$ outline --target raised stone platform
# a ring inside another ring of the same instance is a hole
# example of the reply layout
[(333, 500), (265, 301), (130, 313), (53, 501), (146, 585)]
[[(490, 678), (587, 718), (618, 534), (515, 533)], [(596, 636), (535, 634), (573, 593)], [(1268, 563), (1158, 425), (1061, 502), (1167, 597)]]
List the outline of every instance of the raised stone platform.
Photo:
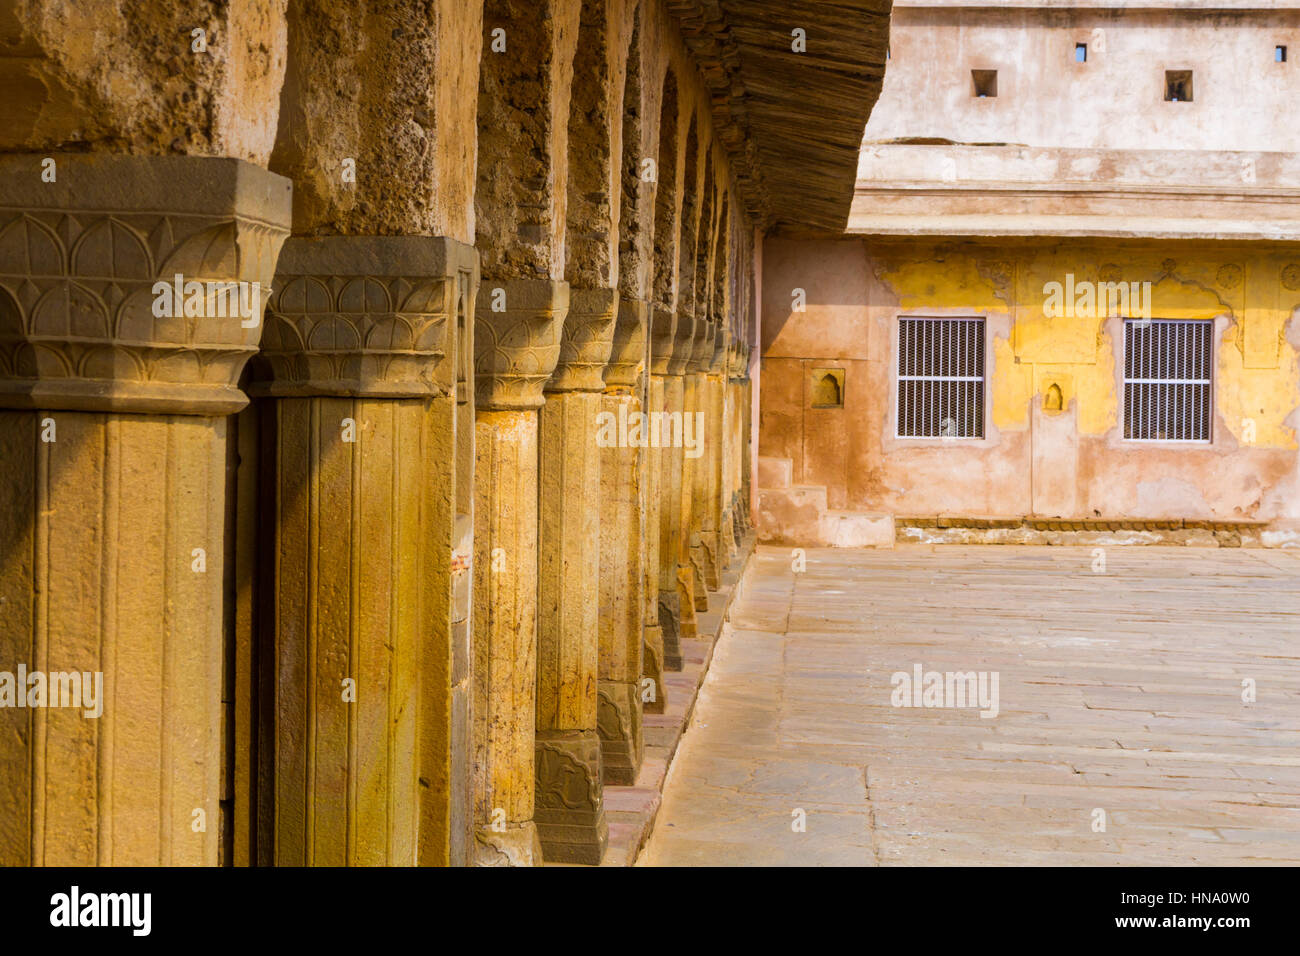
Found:
[(1058, 519), (939, 516), (913, 517), (899, 516), (894, 518), (898, 543), (951, 544), (1062, 545), (1178, 545), (1208, 547), (1300, 547), (1300, 531), (1249, 521), (1210, 521), (1186, 519)]
[(755, 516), (757, 539), (764, 544), (811, 547), (862, 548), (867, 547), (892, 548), (895, 541), (895, 528), (893, 515), (829, 509), (826, 487), (817, 485), (796, 485), (792, 483), (793, 467), (790, 458), (759, 456), (757, 472), (759, 487)]

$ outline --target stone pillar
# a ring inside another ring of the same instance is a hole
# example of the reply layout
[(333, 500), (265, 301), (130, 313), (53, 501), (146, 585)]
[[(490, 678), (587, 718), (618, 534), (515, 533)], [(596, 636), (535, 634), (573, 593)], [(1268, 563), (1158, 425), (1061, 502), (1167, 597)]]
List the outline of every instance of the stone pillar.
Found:
[(545, 387), (559, 359), (561, 330), (569, 305), (569, 285), (548, 279), (484, 280), (477, 300), (475, 326), (476, 450), (474, 519), (473, 644), (474, 800), (476, 862), (481, 865), (533, 865), (542, 862), (541, 848), (534, 819), (539, 540), (539, 415)]
[(725, 359), (727, 343), (727, 333), (724, 323), (720, 321), (715, 324), (713, 349), (708, 361), (705, 374), (705, 442), (703, 459), (705, 466), (702, 494), (704, 505), (701, 527), (703, 569), (707, 586), (714, 590), (718, 589), (722, 572), (731, 561), (722, 537), (723, 519), (722, 481), (723, 475), (723, 460), (727, 442), (724, 419)]
[[(26, 685), (27, 703), (70, 705), (17, 707), (11, 698), (0, 711), (0, 865), (216, 865), (218, 858), (227, 417), (247, 404), (237, 382), (262, 333), (262, 306), (290, 220), (290, 181), (245, 162), (223, 158), (44, 154), (0, 156), (0, 557), (0, 671), (75, 675)], [(55, 160), (56, 181), (42, 181), (45, 155)]]
[[(645, 377), (644, 361), (648, 303), (624, 299), (620, 301), (597, 434), (600, 447), (600, 554), (598, 706), (597, 724), (602, 750), (603, 779), (608, 785), (633, 785), (643, 757), (641, 676), (643, 672), (644, 568), (645, 518), (643, 484), (643, 450), (638, 443), (644, 432), (641, 390)], [(651, 676), (657, 683), (655, 698), (661, 698), (662, 673)], [(612, 427), (614, 441), (601, 431)]]
[(465, 296), (471, 294), (477, 258), (473, 248), (446, 238), (345, 236), (289, 239), (280, 258), (263, 347), (270, 374), (256, 391), (271, 397), (264, 411), (276, 492), (267, 506), (275, 520), (271, 597), (276, 667), (274, 861), (280, 865), (446, 865), (450, 860), (455, 806), (464, 820), (467, 773), (454, 780), (449, 765), (468, 744), (464, 700), (460, 722), (452, 721), (453, 696), (465, 696), (468, 659), (463, 607), (453, 612), (452, 563), (455, 544), (455, 357)]
[(752, 494), (751, 490), (752, 474), (751, 444), (752, 438), (752, 384), (749, 374), (750, 346), (746, 343), (742, 343), (739, 350), (739, 387), (738, 392), (740, 433), (738, 442), (739, 458), (739, 501), (737, 513), (741, 535), (748, 535), (752, 529)]
[(682, 665), (681, 641), (681, 614), (676, 581), (677, 551), (680, 523), (680, 463), (675, 472), (677, 479), (674, 483), (674, 460), (670, 427), (667, 436), (661, 433), (671, 411), (674, 407), (681, 413), (681, 374), (672, 370), (681, 368), (682, 360), (674, 362), (680, 319), (676, 312), (656, 307), (652, 311), (650, 367), (651, 371), (649, 416), (647, 441), (651, 468), (655, 473), (654, 504), (650, 509), (655, 519), (648, 534), (654, 537), (656, 615), (663, 647), (662, 670), (680, 670)]
[(743, 536), (740, 512), (740, 460), (743, 454), (741, 439), (742, 422), (741, 417), (740, 379), (740, 341), (733, 339), (729, 347), (726, 368), (726, 408), (728, 441), (726, 459), (725, 515), (724, 520), (731, 553), (736, 554)]
[[(643, 701), (643, 713), (664, 713), (666, 689), (663, 678), (667, 640), (665, 636), (660, 607), (660, 526), (663, 519), (662, 498), (662, 450), (650, 443), (649, 418), (664, 409), (665, 400), (664, 377), (671, 352), (676, 318), (672, 312), (651, 307), (648, 312), (645, 339), (648, 351), (643, 391), (644, 409), (647, 417), (641, 466), (644, 521), (642, 590), (644, 606), (643, 629), (643, 674), (653, 682), (651, 698)], [(672, 641), (678, 640), (674, 629)]]
[[(692, 316), (678, 313), (672, 352), (665, 377), (665, 408), (664, 431), (661, 435), (663, 474), (661, 493), (665, 515), (661, 523), (661, 569), (660, 592), (661, 618), (665, 616), (670, 620), (664, 622), (666, 653), (665, 666), (673, 671), (682, 669), (680, 641), (696, 638), (695, 607), (692, 576), (689, 569), (689, 515), (684, 513), (683, 497), (690, 490), (690, 475), (686, 472), (683, 442), (686, 413), (686, 371), (694, 355), (696, 329), (703, 326)], [(669, 648), (669, 629), (676, 635), (674, 655)]]
[(694, 447), (684, 447), (683, 532), (686, 560), (683, 572), (688, 578), (685, 594), (692, 596), (695, 611), (708, 611), (708, 601), (705, 567), (706, 561), (703, 539), (706, 507), (706, 491), (708, 470), (707, 447), (717, 441), (717, 436), (709, 432), (707, 368), (712, 356), (716, 327), (711, 320), (699, 320), (697, 326), (692, 357), (686, 372), (686, 403), (689, 417), (689, 427), (684, 417), (684, 434), (691, 436)]
[(602, 798), (601, 743), (597, 732), (600, 605), (600, 544), (601, 448), (597, 441), (597, 415), (601, 412), (604, 368), (610, 356), (618, 299), (616, 289), (570, 289), (569, 312), (564, 321), (559, 359), (540, 413), (540, 535), (539, 556), (535, 820), (546, 860), (599, 865), (609, 838)]

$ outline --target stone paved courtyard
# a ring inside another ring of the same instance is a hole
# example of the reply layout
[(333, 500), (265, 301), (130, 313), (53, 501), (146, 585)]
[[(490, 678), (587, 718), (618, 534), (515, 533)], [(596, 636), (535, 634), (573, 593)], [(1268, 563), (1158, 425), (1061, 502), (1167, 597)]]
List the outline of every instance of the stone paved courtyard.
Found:
[[(662, 808), (640, 864), (804, 864), (827, 865), (986, 864), (1173, 865), (1300, 864), (1300, 554), (1280, 550), (1108, 547), (1102, 572), (1093, 548), (917, 545), (889, 551), (809, 550), (804, 573), (792, 572), (790, 549), (760, 547), (720, 642), (690, 725), (668, 775)], [(999, 714), (983, 719), (978, 710), (891, 706), (891, 674), (924, 670), (999, 673)], [(1243, 703), (1243, 678), (1255, 681), (1257, 701)], [(1093, 832), (1097, 809), (1105, 811), (1105, 832)], [(807, 815), (805, 832), (794, 832), (798, 809)]]

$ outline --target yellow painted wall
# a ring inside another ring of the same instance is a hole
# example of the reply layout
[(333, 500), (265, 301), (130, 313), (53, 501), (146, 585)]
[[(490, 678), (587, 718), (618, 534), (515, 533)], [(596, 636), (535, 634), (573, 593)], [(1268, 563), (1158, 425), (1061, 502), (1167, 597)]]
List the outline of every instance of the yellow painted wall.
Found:
[[(1286, 323), (1300, 304), (1300, 272), (1293, 264), (1297, 254), (1284, 248), (1200, 252), (1170, 259), (1167, 245), (1091, 245), (1083, 242), (993, 249), (987, 247), (920, 244), (881, 250), (878, 275), (897, 298), (900, 312), (933, 310), (1007, 313), (1013, 319), (1011, 339), (995, 342), (994, 366), (1000, 372), (991, 380), (994, 424), (1000, 429), (1028, 428), (1028, 398), (1055, 382), (1064, 390), (1064, 402), (1077, 401), (1080, 435), (1102, 436), (1118, 426), (1121, 388), (1115, 362), (1123, 343), (1115, 343), (1103, 316), (1045, 315), (1045, 285), (1073, 276), (1076, 283), (1150, 283), (1152, 318), (1211, 319), (1224, 315), (1232, 321), (1218, 352), (1215, 392), (1217, 412), (1236, 442), (1270, 448), (1297, 449), (1296, 429), (1286, 421), (1300, 405), (1300, 353), (1284, 337)], [(1248, 442), (1250, 422), (1254, 421), (1254, 440)]]
[[(826, 487), (830, 508), (910, 515), (1014, 516), (1300, 522), (1300, 323), (1291, 317), (1300, 307), (1300, 244), (1079, 240), (846, 239), (825, 241), (769, 240), (765, 243), (760, 454), (792, 459), (794, 483)], [(1211, 443), (1133, 442), (1121, 438), (1123, 320), (1101, 307), (1088, 316), (1048, 314), (1046, 283), (1150, 283), (1151, 318), (1215, 320), (1215, 424)], [(989, 413), (984, 441), (897, 439), (894, 424), (897, 319), (906, 315), (984, 315), (992, 339), (988, 365)], [(845, 402), (842, 411), (811, 408), (805, 379), (821, 365), (845, 369)], [(1043, 402), (1053, 386), (1062, 393), (1059, 411)], [(793, 289), (804, 290), (805, 311), (790, 307)]]

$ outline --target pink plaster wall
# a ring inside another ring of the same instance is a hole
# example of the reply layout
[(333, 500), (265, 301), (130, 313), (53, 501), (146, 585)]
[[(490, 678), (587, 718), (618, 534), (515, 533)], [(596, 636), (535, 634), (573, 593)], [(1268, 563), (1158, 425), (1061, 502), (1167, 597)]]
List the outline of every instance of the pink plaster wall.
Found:
[[(1213, 443), (1205, 446), (1136, 444), (1122, 441), (1117, 428), (1102, 436), (1079, 435), (1074, 400), (1061, 414), (1045, 415), (1038, 395), (1029, 395), (1024, 427), (999, 429), (988, 413), (984, 441), (896, 439), (893, 417), (894, 330), (901, 310), (895, 292), (875, 275), (870, 239), (850, 238), (824, 241), (767, 239), (762, 256), (762, 384), (759, 402), (759, 455), (791, 458), (793, 484), (826, 486), (829, 509), (917, 516), (1161, 518), (1295, 522), (1300, 516), (1300, 454), (1294, 449), (1241, 447), (1217, 426)], [(811, 369), (823, 366), (846, 369), (843, 409), (811, 408)], [(1009, 337), (1010, 314), (972, 309), (959, 314), (985, 314), (990, 339)], [(1000, 376), (1016, 372), (999, 366), (990, 347), (987, 393), (992, 393)], [(792, 310), (795, 288), (806, 292), (806, 312)], [(1220, 337), (1231, 320), (1218, 321)]]

